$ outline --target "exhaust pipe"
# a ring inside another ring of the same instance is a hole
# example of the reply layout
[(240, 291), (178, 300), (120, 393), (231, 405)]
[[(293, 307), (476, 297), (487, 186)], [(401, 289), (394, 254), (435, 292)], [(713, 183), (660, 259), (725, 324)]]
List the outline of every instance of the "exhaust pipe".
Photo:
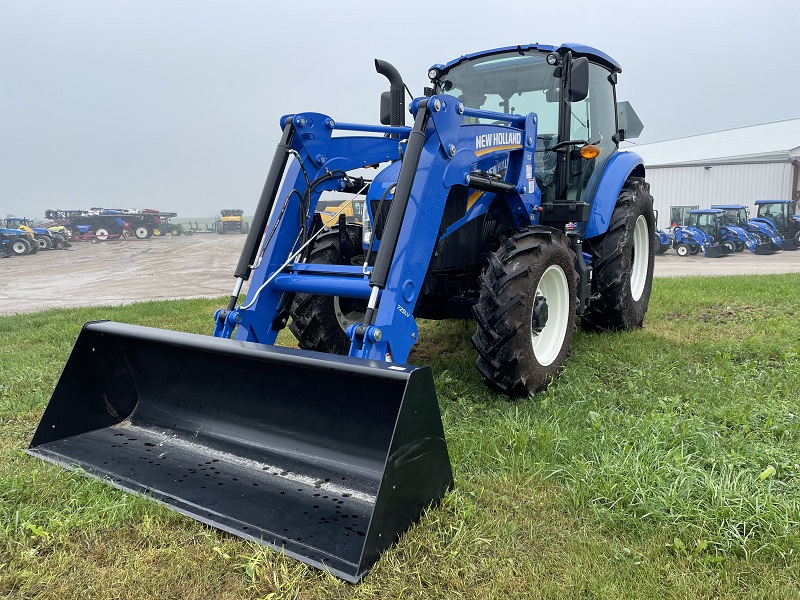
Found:
[(389, 92), (385, 92), (381, 95), (380, 118), (381, 123), (385, 125), (396, 126), (405, 126), (405, 105), (404, 101), (405, 87), (401, 76), (396, 68), (386, 61), (375, 59), (375, 66), (378, 73), (384, 76), (389, 80), (390, 88)]

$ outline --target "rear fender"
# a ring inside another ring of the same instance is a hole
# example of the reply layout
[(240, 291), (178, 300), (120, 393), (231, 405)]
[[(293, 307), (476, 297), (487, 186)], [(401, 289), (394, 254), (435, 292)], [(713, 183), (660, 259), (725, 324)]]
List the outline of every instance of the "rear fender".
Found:
[(591, 238), (606, 233), (610, 222), (613, 211), (622, 188), (630, 176), (644, 177), (645, 171), (642, 158), (633, 152), (617, 152), (609, 158), (595, 189), (593, 197), (586, 198), (586, 202), (591, 204), (591, 209), (586, 228), (585, 238)]

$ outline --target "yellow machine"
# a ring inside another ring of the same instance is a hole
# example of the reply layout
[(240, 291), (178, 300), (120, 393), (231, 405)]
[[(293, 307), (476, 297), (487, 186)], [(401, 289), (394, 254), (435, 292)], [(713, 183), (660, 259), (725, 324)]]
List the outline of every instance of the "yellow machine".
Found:
[(332, 227), (337, 225), (340, 215), (345, 215), (347, 223), (360, 223), (362, 219), (364, 200), (347, 201), (337, 204), (330, 202), (326, 203), (324, 200), (320, 200), (317, 207), (317, 211), (321, 216), (324, 227)]
[(248, 225), (243, 216), (243, 211), (240, 209), (222, 209), (215, 223), (215, 229), (216, 233), (221, 234), (232, 232), (246, 234), (249, 229)]

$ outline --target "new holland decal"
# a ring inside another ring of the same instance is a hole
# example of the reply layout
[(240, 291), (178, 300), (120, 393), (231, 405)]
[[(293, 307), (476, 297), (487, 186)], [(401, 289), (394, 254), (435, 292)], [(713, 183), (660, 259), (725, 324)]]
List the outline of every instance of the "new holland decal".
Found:
[(522, 147), (522, 132), (518, 131), (508, 131), (506, 132), (498, 132), (487, 134), (477, 135), (475, 138), (475, 155), (480, 156), (492, 152), (504, 150), (516, 149)]

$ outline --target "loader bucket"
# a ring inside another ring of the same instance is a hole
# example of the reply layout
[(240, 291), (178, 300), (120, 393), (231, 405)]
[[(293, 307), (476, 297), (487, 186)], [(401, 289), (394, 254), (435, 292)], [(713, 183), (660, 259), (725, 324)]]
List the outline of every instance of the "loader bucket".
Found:
[(780, 248), (776, 245), (771, 243), (767, 244), (762, 243), (756, 245), (754, 254), (759, 255), (766, 255), (775, 253)]
[(731, 249), (725, 246), (721, 245), (715, 245), (713, 246), (707, 246), (705, 250), (705, 256), (708, 258), (718, 258), (726, 256), (732, 253)]
[(95, 322), (84, 325), (27, 452), (68, 468), (78, 468), (125, 491), (145, 494), (199, 521), (273, 548), (351, 582), (357, 582), (385, 550), (452, 486), (452, 475), (430, 369), (364, 360), (108, 322)]

